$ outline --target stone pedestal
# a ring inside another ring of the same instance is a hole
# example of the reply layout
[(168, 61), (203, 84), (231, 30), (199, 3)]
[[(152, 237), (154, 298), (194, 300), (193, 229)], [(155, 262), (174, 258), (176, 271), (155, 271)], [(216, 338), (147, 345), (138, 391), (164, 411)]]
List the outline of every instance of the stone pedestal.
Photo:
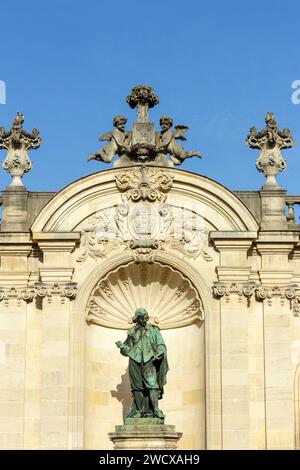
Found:
[(2, 222), (1, 227), (1, 231), (6, 232), (23, 232), (28, 230), (28, 225), (27, 221), (28, 217), (28, 193), (23, 186), (17, 186), (13, 188), (14, 189), (9, 188), (2, 192), (3, 208)]
[(260, 191), (261, 203), (261, 213), (262, 217), (261, 224), (261, 228), (265, 230), (273, 229), (278, 230), (283, 230), (287, 229), (287, 220), (285, 211), (286, 209), (286, 191), (282, 189), (263, 189)]
[(109, 438), (113, 441), (115, 450), (142, 450), (146, 449), (153, 450), (167, 450), (169, 449), (176, 450), (178, 442), (182, 435), (182, 433), (175, 431), (175, 425), (170, 425), (162, 424), (160, 420), (156, 418), (127, 418), (125, 425), (116, 425), (114, 433), (109, 433)]

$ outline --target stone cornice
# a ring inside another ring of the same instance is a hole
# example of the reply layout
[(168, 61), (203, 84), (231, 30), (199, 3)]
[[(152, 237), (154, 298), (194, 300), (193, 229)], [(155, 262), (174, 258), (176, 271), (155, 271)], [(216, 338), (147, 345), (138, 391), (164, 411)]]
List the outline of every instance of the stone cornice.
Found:
[(39, 248), (41, 249), (43, 253), (47, 252), (60, 252), (71, 253), (74, 249), (81, 236), (79, 232), (34, 232), (32, 235), (33, 240), (38, 243)]
[(257, 232), (251, 231), (211, 231), (209, 235), (211, 240), (218, 251), (225, 250), (233, 251), (237, 250), (239, 251), (243, 250), (247, 250), (252, 246), (253, 241), (257, 239)]
[(12, 232), (8, 233), (2, 232), (4, 233), (0, 233), (0, 256), (28, 256), (32, 248), (32, 242), (30, 238), (30, 233), (24, 233)]

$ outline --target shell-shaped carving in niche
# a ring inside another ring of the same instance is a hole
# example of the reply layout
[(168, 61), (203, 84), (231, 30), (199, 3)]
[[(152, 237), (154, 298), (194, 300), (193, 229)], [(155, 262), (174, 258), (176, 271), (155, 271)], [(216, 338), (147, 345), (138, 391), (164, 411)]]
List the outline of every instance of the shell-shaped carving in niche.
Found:
[(204, 319), (202, 303), (194, 286), (180, 272), (158, 263), (148, 264), (144, 263), (138, 264), (131, 263), (112, 272), (98, 282), (88, 303), (87, 312), (87, 322), (111, 328), (127, 329), (133, 326), (132, 319), (135, 309), (142, 306), (147, 309), (151, 323), (162, 329), (182, 327)]

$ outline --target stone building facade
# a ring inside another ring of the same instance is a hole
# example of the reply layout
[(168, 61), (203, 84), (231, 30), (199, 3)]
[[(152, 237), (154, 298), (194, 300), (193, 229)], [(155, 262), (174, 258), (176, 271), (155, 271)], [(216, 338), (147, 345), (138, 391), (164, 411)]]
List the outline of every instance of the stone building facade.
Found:
[(17, 184), (1, 192), (3, 209), (0, 237), (0, 449), (112, 449), (108, 435), (122, 419), (130, 401), (127, 360), (119, 354), (114, 342), (126, 335), (135, 308), (142, 306), (148, 308), (152, 323), (161, 328), (167, 345), (170, 369), (162, 407), (170, 424), (183, 434), (178, 449), (300, 449), (300, 261), (299, 226), (295, 222), (293, 206), (300, 198), (290, 196), (273, 181), (258, 191), (239, 191), (234, 193), (215, 181), (201, 175), (166, 166), (134, 164), (125, 167), (116, 167), (81, 178), (56, 193), (31, 192)]

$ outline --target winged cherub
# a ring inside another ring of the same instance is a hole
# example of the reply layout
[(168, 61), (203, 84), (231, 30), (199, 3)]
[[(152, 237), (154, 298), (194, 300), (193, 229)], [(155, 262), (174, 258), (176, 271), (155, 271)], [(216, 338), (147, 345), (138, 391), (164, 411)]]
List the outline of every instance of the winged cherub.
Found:
[(201, 158), (201, 155), (199, 151), (185, 151), (181, 144), (175, 140), (187, 141), (187, 140), (183, 134), (189, 129), (187, 126), (181, 125), (176, 125), (174, 130), (172, 128), (173, 124), (173, 120), (168, 116), (162, 116), (160, 120), (161, 132), (156, 133), (156, 139), (157, 155), (160, 157), (165, 156), (169, 154), (172, 161), (175, 165), (179, 165), (187, 158), (195, 156)]
[(99, 137), (99, 141), (109, 141), (103, 148), (98, 150), (95, 154), (89, 154), (88, 161), (93, 159), (102, 161), (107, 163), (111, 162), (116, 154), (121, 157), (126, 156), (130, 153), (131, 139), (131, 132), (125, 131), (125, 126), (127, 122), (127, 118), (122, 115), (117, 115), (113, 120), (113, 124), (115, 129), (104, 134)]

